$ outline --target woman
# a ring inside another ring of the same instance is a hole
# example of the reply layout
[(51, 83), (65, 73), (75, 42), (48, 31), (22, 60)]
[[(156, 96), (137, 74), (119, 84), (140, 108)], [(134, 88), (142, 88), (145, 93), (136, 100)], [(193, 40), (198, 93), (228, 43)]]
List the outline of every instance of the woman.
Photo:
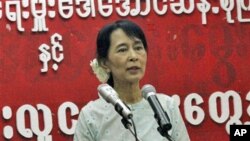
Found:
[[(147, 44), (146, 39), (142, 30), (137, 24), (127, 20), (119, 20), (102, 28), (99, 33), (97, 39), (97, 60), (92, 61), (91, 65), (98, 79), (103, 83), (107, 82), (117, 92), (120, 99), (129, 106), (133, 115), (133, 119), (136, 129), (138, 138), (142, 141), (167, 141), (168, 139), (160, 134), (157, 130), (158, 126), (157, 122), (154, 118), (154, 113), (148, 102), (144, 99), (143, 99), (139, 85), (140, 80), (142, 79), (145, 73), (147, 58)], [(74, 141), (132, 141), (136, 139), (131, 132), (125, 128), (121, 121), (122, 117), (115, 111), (114, 106), (108, 103), (100, 97), (99, 99), (90, 102), (81, 110), (75, 132)], [(164, 109), (168, 114), (173, 128), (169, 132), (169, 134), (174, 141), (188, 141), (190, 140), (179, 110), (173, 99), (164, 94), (156, 94), (159, 100)]]

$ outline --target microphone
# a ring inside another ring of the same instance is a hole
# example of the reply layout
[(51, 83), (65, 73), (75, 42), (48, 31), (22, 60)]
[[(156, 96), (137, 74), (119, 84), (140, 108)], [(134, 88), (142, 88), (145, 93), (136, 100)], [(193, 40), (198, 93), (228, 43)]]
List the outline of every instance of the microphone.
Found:
[(114, 106), (116, 111), (123, 117), (127, 119), (131, 119), (132, 118), (132, 114), (130, 110), (125, 103), (124, 103), (118, 98), (118, 94), (117, 93), (112, 87), (107, 84), (100, 84), (98, 87), (98, 91), (102, 97), (103, 98), (107, 101), (106, 102), (110, 103)]
[(167, 114), (162, 107), (156, 95), (156, 91), (154, 87), (152, 85), (148, 84), (147, 84), (145, 85), (144, 85), (141, 91), (144, 98), (145, 99), (148, 101), (155, 114), (154, 116), (159, 125), (158, 131), (162, 134), (161, 135), (165, 136), (167, 135), (167, 131), (171, 129), (172, 127), (170, 120)]

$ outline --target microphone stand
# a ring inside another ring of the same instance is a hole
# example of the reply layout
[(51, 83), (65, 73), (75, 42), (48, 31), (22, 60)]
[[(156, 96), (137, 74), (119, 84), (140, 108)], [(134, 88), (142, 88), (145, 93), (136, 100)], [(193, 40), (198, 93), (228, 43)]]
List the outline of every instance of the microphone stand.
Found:
[[(135, 132), (132, 131), (132, 123), (127, 119), (123, 117), (121, 121), (126, 129), (130, 129), (129, 130), (133, 135), (135, 137), (136, 141), (141, 141), (137, 136), (135, 126), (134, 124), (134, 130)], [(131, 118), (132, 122), (133, 122), (133, 121)]]
[[(128, 129), (129, 129), (129, 130), (135, 138), (137, 140), (135, 141), (140, 141), (142, 140), (138, 139), (136, 131), (136, 129), (132, 116), (127, 118), (123, 116), (122, 117), (121, 121), (125, 128)], [(125, 106), (129, 109), (130, 109), (128, 105), (127, 104), (123, 102)], [(132, 130), (132, 125), (134, 129), (134, 133)], [(128, 120), (130, 119), (132, 122), (132, 123)], [(124, 109), (120, 109), (121, 111)]]
[[(169, 134), (168, 133), (168, 132), (172, 127), (171, 123), (161, 124), (161, 120), (155, 115), (156, 120), (158, 121), (159, 127), (157, 129), (160, 134), (164, 137), (166, 137), (169, 141), (173, 141), (173, 140)], [(169, 121), (169, 117), (167, 115), (165, 111), (164, 112), (164, 113), (168, 119)]]

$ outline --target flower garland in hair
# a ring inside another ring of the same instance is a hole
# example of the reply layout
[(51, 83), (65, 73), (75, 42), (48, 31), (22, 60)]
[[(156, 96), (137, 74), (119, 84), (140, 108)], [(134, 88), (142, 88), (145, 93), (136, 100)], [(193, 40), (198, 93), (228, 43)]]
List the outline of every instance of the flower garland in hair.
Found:
[(96, 58), (94, 59), (91, 61), (90, 60), (90, 65), (92, 69), (98, 80), (102, 83), (106, 83), (109, 77), (109, 75), (98, 63), (97, 59)]

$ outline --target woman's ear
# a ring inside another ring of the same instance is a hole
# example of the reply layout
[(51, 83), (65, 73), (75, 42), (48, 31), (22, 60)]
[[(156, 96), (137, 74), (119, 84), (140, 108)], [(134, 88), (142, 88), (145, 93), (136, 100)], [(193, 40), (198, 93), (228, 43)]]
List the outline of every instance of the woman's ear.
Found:
[(101, 59), (99, 62), (100, 66), (108, 73), (110, 73), (110, 70), (107, 64), (107, 60), (105, 59)]

